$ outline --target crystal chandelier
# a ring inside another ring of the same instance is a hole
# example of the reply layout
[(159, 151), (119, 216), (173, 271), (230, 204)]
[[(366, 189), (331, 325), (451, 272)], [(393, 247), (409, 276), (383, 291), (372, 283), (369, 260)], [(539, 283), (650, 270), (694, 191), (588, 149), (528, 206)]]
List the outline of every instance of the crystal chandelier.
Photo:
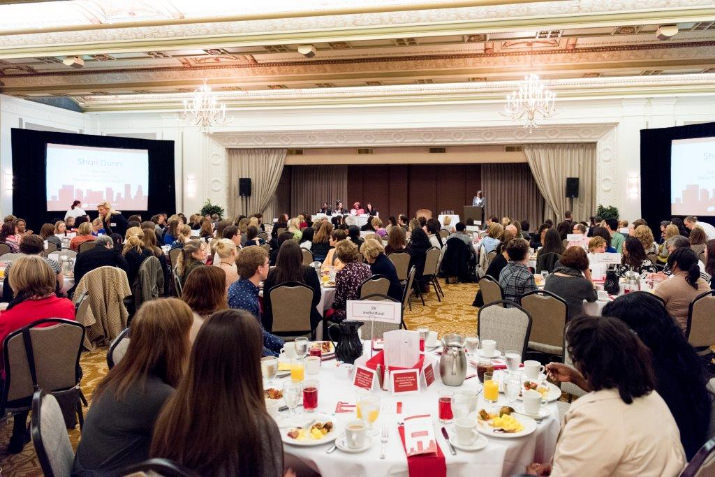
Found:
[(517, 91), (514, 91), (507, 95), (507, 102), (505, 108), (505, 112), (511, 119), (522, 121), (525, 128), (529, 128), (530, 133), (533, 128), (538, 127), (538, 119), (543, 119), (551, 117), (555, 110), (555, 94), (546, 88), (537, 75), (531, 74), (524, 79)]
[(226, 109), (225, 104), (219, 105), (216, 95), (212, 91), (205, 79), (203, 85), (194, 92), (191, 98), (183, 100), (183, 112), (182, 117), (205, 133), (211, 133), (212, 127), (225, 123), (226, 119)]

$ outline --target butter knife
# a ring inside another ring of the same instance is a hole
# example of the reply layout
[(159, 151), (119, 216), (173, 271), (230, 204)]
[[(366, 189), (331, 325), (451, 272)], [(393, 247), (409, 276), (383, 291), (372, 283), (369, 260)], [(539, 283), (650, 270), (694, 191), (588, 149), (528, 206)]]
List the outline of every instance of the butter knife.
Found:
[(456, 450), (449, 440), (449, 436), (447, 431), (445, 427), (442, 427), (441, 430), (442, 434), (448, 445), (450, 450), (451, 455), (455, 455), (457, 454)]

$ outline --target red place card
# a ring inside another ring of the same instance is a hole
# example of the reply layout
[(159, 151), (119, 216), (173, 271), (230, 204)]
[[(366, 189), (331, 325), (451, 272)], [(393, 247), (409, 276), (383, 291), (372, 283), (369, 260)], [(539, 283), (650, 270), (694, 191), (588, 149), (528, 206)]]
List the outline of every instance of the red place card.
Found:
[(425, 380), (426, 387), (429, 387), (435, 380), (434, 368), (432, 364), (431, 363), (424, 367), (423, 372)]
[(375, 381), (376, 375), (375, 371), (371, 369), (361, 366), (357, 366), (355, 374), (353, 381), (353, 385), (360, 388), (368, 390), (372, 390)]
[(420, 370), (416, 369), (408, 369), (404, 370), (397, 370), (391, 371), (390, 376), (391, 385), (393, 393), (396, 394), (412, 392), (417, 392), (420, 388)]

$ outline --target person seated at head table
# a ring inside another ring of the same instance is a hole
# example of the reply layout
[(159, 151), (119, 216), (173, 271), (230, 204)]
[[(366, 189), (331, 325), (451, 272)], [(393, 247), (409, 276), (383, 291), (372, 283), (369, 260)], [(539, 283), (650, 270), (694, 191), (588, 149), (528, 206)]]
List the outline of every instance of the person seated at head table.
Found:
[[(589, 261), (585, 251), (580, 247), (576, 246), (567, 248), (559, 261), (552, 274), (548, 275), (545, 281), (544, 289), (566, 300), (569, 320), (583, 313), (583, 301), (594, 302), (597, 298), (597, 292), (594, 287), (591, 277), (591, 271), (589, 267)], [(603, 240), (600, 236), (596, 238)]]
[(571, 321), (566, 332), (566, 341), (575, 369), (561, 363), (548, 363), (547, 368), (550, 379), (561, 382), (569, 381), (590, 392), (574, 401), (564, 416), (552, 463), (536, 463), (526, 467), (529, 475), (550, 475), (554, 477), (581, 475), (606, 476), (650, 476), (677, 477), (686, 463), (677, 425), (666, 403), (657, 391), (651, 356), (646, 346), (620, 319), (609, 317), (580, 316)]
[(372, 204), (369, 202), (367, 202), (364, 211), (364, 213), (369, 215), (372, 216), (378, 215), (378, 211), (377, 210), (373, 208)]
[(325, 202), (322, 202), (321, 206), (318, 212), (318, 213), (322, 214), (331, 215), (332, 213), (332, 209), (329, 207), (328, 203), (324, 201)]
[(656, 389), (668, 406), (678, 426), (680, 433), (680, 439), (685, 451), (687, 459), (691, 459), (707, 439), (708, 426), (711, 409), (711, 404), (706, 385), (705, 371), (701, 361), (673, 318), (668, 313), (661, 301), (650, 292), (634, 292), (618, 297), (603, 308), (602, 315), (618, 318), (634, 331), (651, 352), (655, 377)]
[(132, 321), (130, 338), (126, 354), (107, 374), (97, 387), (94, 393), (91, 406), (86, 416), (71, 475), (121, 475), (121, 469), (148, 459), (150, 446), (156, 420), (163, 406), (174, 393), (185, 371), (191, 346), (189, 336), (193, 320), (192, 312), (188, 305), (176, 298), (162, 298), (146, 302), (141, 306)]
[(364, 215), (365, 211), (362, 207), (359, 201), (355, 201), (357, 202), (354, 202), (353, 207), (350, 211), (351, 216), (352, 215)]

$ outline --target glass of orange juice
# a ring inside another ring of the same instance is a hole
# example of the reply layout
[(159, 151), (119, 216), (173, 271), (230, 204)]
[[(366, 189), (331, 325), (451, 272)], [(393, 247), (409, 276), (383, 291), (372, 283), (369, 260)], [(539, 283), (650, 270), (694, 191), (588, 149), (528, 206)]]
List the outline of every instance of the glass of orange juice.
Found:
[(498, 382), (493, 379), (493, 374), (489, 373), (485, 373), (484, 378), (484, 389), (483, 391), (485, 400), (493, 403), (497, 402), (499, 393), (499, 387)]
[(291, 380), (296, 383), (304, 381), (304, 362), (296, 360), (291, 363), (290, 369), (291, 375)]

